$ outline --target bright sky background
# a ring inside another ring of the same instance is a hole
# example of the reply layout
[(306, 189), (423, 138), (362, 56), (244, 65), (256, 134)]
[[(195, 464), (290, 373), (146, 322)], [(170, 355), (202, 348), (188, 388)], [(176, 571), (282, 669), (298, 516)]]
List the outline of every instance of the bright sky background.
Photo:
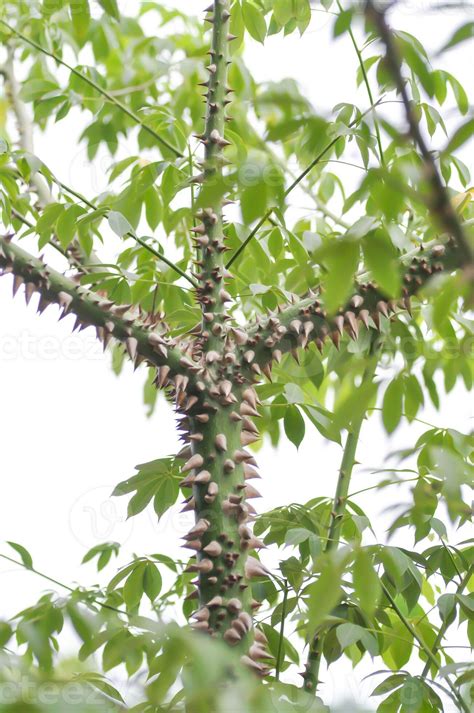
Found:
[[(126, 498), (112, 500), (109, 496), (116, 483), (133, 474), (135, 465), (177, 451), (172, 412), (161, 396), (154, 416), (147, 420), (142, 400), (143, 370), (134, 373), (128, 364), (118, 380), (109, 369), (109, 355), (103, 356), (91, 329), (72, 335), (73, 317), (57, 322), (58, 310), (53, 306), (39, 319), (35, 313), (36, 297), (27, 309), (21, 294), (11, 301), (11, 277), (0, 280), (0, 421), (3, 494), (0, 504), (0, 539), (20, 542), (30, 550), (37, 568), (67, 583), (91, 584), (97, 581), (93, 566), (78, 567), (86, 550), (101, 541), (116, 540), (124, 545), (120, 562), (127, 562), (134, 553), (162, 552), (180, 557), (177, 540), (188, 528), (191, 518), (169, 512), (158, 525), (150, 511), (125, 522)], [(367, 107), (366, 95), (355, 90), (355, 60), (348, 36), (332, 41), (329, 20), (324, 14), (315, 11), (312, 24), (305, 37), (271, 38), (264, 47), (250, 41), (245, 57), (257, 80), (274, 80), (289, 76), (297, 79), (320, 111), (328, 111), (339, 101), (353, 101)], [(313, 429), (298, 452), (283, 436), (277, 452), (266, 444), (258, 456), (263, 478), (260, 511), (294, 501), (304, 502), (315, 495), (333, 494), (341, 452), (337, 445), (326, 443)], [(104, 172), (110, 160), (103, 155), (93, 169), (87, 165), (84, 149), (75, 143), (80, 127), (77, 118), (54, 125), (45, 136), (37, 136), (36, 152), (57, 175), (90, 195), (106, 187)], [(365, 465), (355, 473), (353, 491), (377, 482), (366, 468), (382, 468), (388, 452), (411, 445), (425, 427), (419, 424), (403, 425), (388, 439), (377, 414), (364, 426), (357, 458)], [(467, 11), (430, 12), (428, 1), (410, 2), (392, 13), (392, 25), (416, 34), (430, 51), (437, 48), (467, 16)], [(366, 702), (373, 682), (360, 683), (361, 677), (374, 669), (369, 660), (352, 672), (349, 662), (343, 659), (332, 670), (320, 692), (327, 704), (342, 703), (342, 710), (348, 713), (359, 703), (367, 710), (374, 710), (374, 701)], [(7, 616), (34, 602), (48, 583), (0, 560), (0, 616)], [(458, 388), (444, 400), (442, 414), (429, 407), (419, 416), (434, 424), (467, 431), (473, 412), (464, 389)], [(462, 81), (469, 95), (474, 91), (471, 66), (465, 50), (446, 53), (439, 65), (453, 72)], [(378, 535), (382, 537), (387, 522), (380, 515), (396, 498), (396, 491), (360, 500), (368, 510)], [(166, 5), (190, 10), (189, 0), (169, 0)], [(210, 1), (192, 2), (192, 12), (200, 12)], [(133, 9), (136, 0), (125, 0), (120, 6)], [(347, 169), (346, 180), (360, 180)], [(413, 544), (397, 535), (397, 543)], [(274, 560), (264, 553), (263, 560), (269, 564)], [(0, 551), (10, 554), (6, 545)]]

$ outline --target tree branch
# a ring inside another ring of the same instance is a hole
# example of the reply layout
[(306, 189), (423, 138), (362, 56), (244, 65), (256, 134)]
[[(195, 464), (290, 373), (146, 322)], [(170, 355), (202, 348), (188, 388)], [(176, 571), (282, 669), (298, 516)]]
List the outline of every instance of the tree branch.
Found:
[(321, 351), (325, 340), (329, 337), (338, 348), (341, 338), (345, 332), (353, 339), (357, 337), (360, 325), (379, 329), (381, 315), (388, 317), (400, 309), (410, 311), (410, 297), (415, 294), (426, 284), (433, 274), (454, 270), (462, 265), (458, 248), (450, 241), (444, 245), (436, 245), (430, 251), (420, 248), (416, 257), (412, 258), (403, 278), (402, 298), (397, 301), (387, 300), (385, 295), (371, 282), (359, 284), (354, 294), (342, 310), (333, 317), (328, 317), (321, 297), (313, 293), (307, 298), (281, 309), (264, 323), (259, 323), (245, 331), (245, 344), (242, 348), (245, 366), (242, 371), (246, 373), (249, 369), (258, 375), (262, 370), (270, 377), (273, 360), (279, 362), (284, 354), (290, 352), (295, 353), (299, 347), (305, 348), (313, 340)]
[[(170, 260), (162, 253), (154, 248), (141, 238), (136, 235), (134, 231), (130, 230), (124, 235), (134, 240), (150, 253), (170, 267), (174, 271), (189, 282), (193, 287), (197, 287), (198, 283), (189, 275), (177, 265)], [(54, 177), (54, 180), (60, 188), (76, 198), (92, 210), (97, 211), (99, 208), (82, 194)], [(107, 217), (110, 211), (106, 209), (103, 216)]]
[[(13, 111), (16, 121), (19, 139), (20, 148), (24, 151), (30, 154), (34, 154), (34, 149), (33, 128), (24, 103), (20, 97), (20, 87), (16, 78), (14, 70), (14, 51), (10, 44), (7, 44), (7, 59), (2, 69), (5, 81), (5, 90)], [(51, 193), (47, 185), (40, 177), (37, 173), (33, 173), (30, 182), (37, 193), (40, 205), (43, 207), (53, 200)]]
[[(437, 662), (433, 652), (416, 630), (414, 626), (410, 623), (401, 610), (385, 585), (381, 582), (383, 592), (390, 603), (393, 609), (402, 623), (409, 632), (415, 641), (417, 641), (421, 648), (424, 652), (429, 662), (437, 666)], [(470, 709), (464, 700), (461, 694), (447, 676), (446, 680), (451, 690), (461, 709), (466, 713), (470, 713)]]
[[(338, 548), (342, 524), (347, 502), (352, 473), (354, 468), (358, 443), (365, 416), (365, 412), (353, 425), (352, 431), (348, 433), (341, 463), (328, 529), (328, 535), (324, 549), (324, 553), (329, 553)], [(306, 665), (303, 675), (303, 688), (314, 695), (316, 695), (319, 679), (319, 675), (322, 658), (323, 638), (320, 634), (316, 633), (310, 642)], [(365, 369), (362, 379), (362, 384), (374, 378), (377, 360), (372, 356), (373, 363)]]
[(249, 552), (262, 546), (246, 524), (253, 510), (247, 500), (260, 494), (245, 481), (258, 475), (246, 462), (253, 457), (242, 447), (257, 439), (258, 431), (249, 417), (256, 414), (256, 393), (239, 375), (240, 366), (236, 358), (237, 350), (229, 324), (230, 316), (228, 305), (232, 298), (225, 288), (226, 281), (232, 277), (225, 267), (224, 256), (226, 249), (223, 230), (223, 214), (224, 198), (212, 189), (214, 181), (221, 182), (225, 162), (223, 151), (229, 144), (225, 137), (226, 108), (230, 90), (227, 84), (229, 58), (228, 43), (235, 39), (229, 32), (231, 0), (214, 0), (205, 17), (212, 27), (209, 71), (209, 80), (203, 84), (207, 90), (207, 106), (204, 131), (198, 137), (205, 148), (203, 172), (195, 181), (202, 185), (197, 202), (199, 223), (193, 228), (198, 256), (195, 276), (199, 284), (196, 291), (202, 314), (202, 324), (197, 327), (192, 356), (203, 367), (202, 390), (189, 411), (183, 414), (184, 439), (191, 443), (192, 455), (182, 470), (187, 474), (181, 485), (192, 488), (192, 496), (185, 501), (185, 509), (195, 511), (196, 524), (186, 536), (186, 545), (197, 553), (187, 570), (197, 574), (197, 589), (191, 595), (199, 604), (192, 626), (209, 635), (223, 640), (239, 652), (242, 664), (262, 676), (268, 670), (260, 661), (268, 656), (262, 646), (262, 636), (253, 628), (250, 577), (266, 574), (258, 560), (248, 557)]
[(76, 317), (76, 326), (80, 329), (91, 326), (96, 328), (98, 338), (104, 343), (104, 349), (112, 338), (124, 344), (130, 357), (137, 365), (144, 361), (150, 366), (158, 367), (158, 385), (165, 386), (177, 375), (183, 375), (193, 385), (196, 378), (196, 372), (190, 369), (184, 354), (175, 341), (156, 329), (156, 323), (148, 324), (130, 315), (131, 305), (117, 305), (82, 287), (72, 280), (57, 272), (24, 250), (7, 238), (0, 238), (0, 267), (4, 275), (12, 273), (14, 277), (13, 290), (14, 295), (22, 284), (25, 289), (25, 297), (27, 304), (36, 291), (40, 297), (38, 309), (40, 314), (52, 303), (58, 304), (63, 311), (63, 316), (73, 313)]
[(454, 238), (461, 254), (464, 264), (470, 264), (473, 258), (471, 248), (467, 240), (455, 209), (451, 202), (446, 188), (442, 181), (432, 154), (429, 150), (424, 138), (414, 109), (414, 105), (408, 95), (406, 81), (402, 76), (401, 59), (392, 33), (385, 19), (385, 12), (376, 8), (371, 0), (366, 1), (366, 16), (374, 25), (381, 40), (385, 46), (387, 66), (394, 80), (397, 90), (401, 97), (410, 134), (415, 144), (418, 148), (425, 165), (425, 175), (430, 185), (430, 194), (428, 198), (428, 205), (432, 214), (438, 221), (443, 230)]
[[(449, 626), (448, 619), (445, 619), (440, 628), (431, 650), (434, 656), (436, 656), (447, 630)], [(472, 564), (466, 571), (464, 576), (456, 589), (456, 594), (461, 594), (467, 585), (474, 571), (474, 567)], [(426, 678), (430, 670), (430, 666), (433, 665), (432, 659), (428, 659), (421, 674), (421, 678)], [(436, 671), (440, 666), (436, 663)]]
[(4, 20), (0, 18), (0, 23), (4, 25), (11, 33), (20, 39), (25, 43), (47, 56), (66, 68), (73, 74), (81, 80), (93, 88), (101, 95), (109, 101), (130, 118), (144, 130), (174, 154), (177, 158), (183, 158), (183, 154), (167, 141), (160, 136), (157, 132), (141, 120), (140, 117), (131, 110), (114, 96), (104, 89), (90, 78), (84, 75), (66, 62), (54, 53), (47, 50), (37, 43), (10, 25)]

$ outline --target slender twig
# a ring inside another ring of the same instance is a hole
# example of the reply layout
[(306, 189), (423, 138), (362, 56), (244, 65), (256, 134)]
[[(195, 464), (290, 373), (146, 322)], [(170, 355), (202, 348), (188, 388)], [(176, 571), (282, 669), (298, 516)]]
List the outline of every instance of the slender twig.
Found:
[[(423, 638), (412, 625), (398, 606), (395, 600), (385, 585), (381, 582), (382, 589), (385, 595), (401, 622), (410, 633), (414, 640), (418, 642), (421, 648), (427, 657), (429, 664), (433, 664), (439, 669), (438, 663), (435, 656), (435, 652), (427, 645)], [(446, 681), (462, 710), (466, 713), (470, 713), (470, 709), (464, 700), (462, 696), (448, 677), (446, 677)]]
[[(359, 47), (351, 26), (349, 25), (348, 32), (357, 56), (369, 100), (372, 105), (374, 104), (373, 94), (371, 88), (361, 51)], [(374, 123), (379, 153), (380, 162), (382, 166), (385, 166), (385, 159), (381, 139), (380, 129), (375, 110), (374, 108)], [(337, 0), (337, 5), (342, 14), (343, 8), (339, 0)]]
[[(449, 626), (448, 619), (445, 619), (440, 628), (431, 650), (434, 656), (435, 656), (439, 649), (443, 639)], [(464, 589), (467, 585), (474, 571), (474, 567), (472, 564), (467, 570), (456, 590), (456, 594), (461, 594)], [(422, 672), (421, 676), (424, 680), (428, 674), (433, 660), (429, 659), (426, 663)], [(437, 670), (439, 670), (439, 665), (436, 660), (434, 662)]]
[[(133, 239), (149, 252), (166, 264), (178, 274), (189, 282), (193, 287), (197, 287), (197, 282), (189, 275), (177, 265), (170, 260), (162, 253), (151, 246), (142, 239), (136, 235), (134, 231), (130, 230), (125, 233), (125, 236)], [(53, 177), (58, 186), (83, 203), (92, 210), (96, 211), (99, 210), (97, 206), (82, 194), (77, 191), (66, 184)], [(107, 217), (111, 209), (104, 209), (104, 216)]]
[[(60, 245), (56, 240), (52, 239), (48, 243), (55, 249), (64, 257), (70, 262), (74, 262), (77, 267), (82, 269), (85, 267), (79, 261), (75, 261), (73, 257), (68, 255), (67, 253)], [(35, 226), (29, 219), (24, 216), (18, 211), (12, 207), (11, 211), (12, 215), (30, 229), (34, 230)]]
[(192, 384), (195, 376), (182, 361), (183, 353), (177, 342), (164, 333), (150, 340), (150, 329), (141, 320), (130, 315), (123, 317), (123, 311), (116, 312), (114, 304), (85, 288), (78, 288), (77, 282), (60, 273), (26, 251), (8, 237), (4, 238), (0, 237), (0, 271), (12, 272), (16, 277), (19, 284), (26, 283), (25, 296), (28, 303), (34, 291), (40, 294), (42, 312), (50, 304), (54, 303), (63, 308), (63, 314), (72, 314), (76, 316), (76, 327), (84, 328), (90, 326), (97, 327), (97, 337), (106, 345), (112, 337), (125, 345), (132, 360), (139, 359), (138, 363), (144, 360), (151, 366), (168, 366), (172, 374), (185, 374)]
[(156, 139), (160, 143), (173, 153), (177, 158), (183, 158), (183, 154), (176, 148), (163, 138), (153, 129), (141, 120), (139, 116), (106, 90), (104, 89), (94, 81), (70, 65), (54, 53), (44, 48), (39, 44), (11, 26), (4, 20), (0, 18), (0, 22), (12, 33), (24, 42), (52, 59), (69, 70), (74, 75), (97, 91), (101, 95), (113, 104), (135, 122), (145, 131)]
[[(350, 226), (343, 218), (337, 215), (327, 207), (323, 201), (318, 196), (313, 193), (310, 186), (303, 183), (301, 186), (302, 189), (315, 204), (317, 210), (330, 219), (335, 223), (348, 230)], [(276, 152), (271, 149), (271, 148), (265, 140), (257, 135), (255, 137), (262, 149), (268, 153), (272, 158), (282, 169), (288, 173), (292, 180), (295, 180), (297, 176)], [(271, 223), (271, 217), (267, 218)], [(324, 164), (324, 161), (319, 162)]]
[[(352, 473), (356, 460), (356, 452), (365, 415), (365, 411), (352, 426), (352, 430), (347, 437), (342, 459), (328, 528), (328, 534), (323, 553), (328, 554), (337, 548), (339, 543), (342, 523), (346, 507)], [(316, 632), (309, 646), (306, 668), (303, 677), (303, 688), (309, 692), (316, 694), (319, 681), (319, 674), (322, 658), (323, 645), (321, 636)], [(362, 379), (362, 384), (373, 378), (377, 364), (377, 358), (373, 354), (370, 366), (366, 367)]]
[[(80, 587), (75, 589), (64, 583), (42, 572), (31, 566), (27, 566), (22, 562), (16, 560), (0, 552), (0, 558), (4, 559), (27, 570), (48, 581), (72, 593), (80, 591)], [(90, 597), (94, 603), (101, 607), (118, 613), (127, 617), (131, 616), (128, 612), (117, 608), (102, 602), (95, 596)], [(83, 599), (83, 603), (90, 606), (90, 602)]]
[(371, 0), (367, 0), (366, 7), (366, 15), (373, 23), (382, 42), (385, 46), (387, 66), (395, 82), (397, 90), (401, 97), (410, 134), (421, 155), (425, 165), (425, 175), (430, 185), (430, 194), (427, 200), (431, 212), (438, 220), (443, 229), (456, 241), (465, 263), (472, 263), (472, 252), (455, 209), (451, 202), (446, 188), (442, 181), (432, 153), (425, 142), (415, 110), (414, 103), (409, 99), (406, 80), (402, 77), (401, 59), (394, 40), (393, 34), (386, 21), (384, 11), (376, 8)]
[[(131, 625), (141, 628), (139, 618), (135, 623), (135, 615), (125, 610), (113, 606), (99, 600), (99, 595), (95, 595), (90, 590), (86, 590), (88, 598), (81, 599), (82, 603), (90, 608), (94, 611), (92, 603), (103, 609), (108, 610), (126, 617)], [(27, 570), (28, 571), (72, 593), (83, 593), (82, 587), (73, 588), (65, 583), (58, 580), (37, 569), (32, 566), (28, 566), (24, 563), (1, 553), (0, 558), (4, 559)]]
[(288, 596), (288, 581), (286, 578), (284, 581), (284, 592), (282, 606), (282, 612), (280, 628), (278, 647), (276, 665), (275, 678), (278, 682), (280, 674), (282, 662), (281, 660), (283, 645), (286, 615), (286, 611)]
[[(295, 179), (285, 191), (283, 196), (285, 200), (292, 192), (316, 166), (321, 160), (335, 145), (346, 134), (340, 134), (332, 139), (322, 150), (316, 157), (305, 169), (302, 173), (298, 175)], [(228, 262), (226, 267), (229, 268), (245, 249), (248, 244), (255, 236), (264, 224), (276, 209), (275, 205), (268, 210), (252, 230), (249, 235), (236, 251)], [(353, 120), (347, 127), (351, 128), (355, 126), (371, 111), (382, 101), (382, 98)]]

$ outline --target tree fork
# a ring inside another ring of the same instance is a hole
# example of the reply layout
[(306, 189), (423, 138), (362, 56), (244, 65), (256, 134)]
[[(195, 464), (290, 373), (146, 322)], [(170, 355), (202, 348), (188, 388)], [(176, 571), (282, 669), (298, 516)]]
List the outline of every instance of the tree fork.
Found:
[(197, 552), (187, 571), (197, 573), (197, 590), (190, 596), (198, 600), (199, 606), (193, 615), (193, 628), (225, 641), (240, 653), (242, 663), (261, 676), (268, 670), (261, 662), (268, 657), (263, 634), (253, 630), (252, 610), (258, 603), (252, 603), (249, 581), (250, 577), (266, 575), (266, 571), (257, 559), (248, 557), (249, 552), (262, 546), (246, 524), (254, 510), (247, 500), (260, 495), (248, 481), (258, 476), (253, 457), (242, 447), (257, 439), (257, 430), (250, 418), (256, 414), (257, 399), (250, 380), (244, 378), (236, 353), (235, 331), (228, 327), (230, 294), (226, 290), (225, 281), (231, 278), (224, 265), (223, 198), (211, 196), (205, 205), (206, 186), (223, 180), (223, 151), (229, 143), (224, 136), (229, 89), (227, 85), (228, 45), (234, 38), (229, 34), (230, 0), (216, 0), (205, 18), (213, 27), (208, 74), (206, 101), (207, 107), (204, 132), (197, 137), (205, 147), (203, 171), (194, 181), (201, 184), (201, 209), (196, 216), (200, 222), (193, 230), (198, 253), (196, 277), (199, 283), (196, 293), (202, 311), (202, 324), (194, 345), (194, 357), (201, 365), (200, 393), (186, 414), (183, 425), (192, 444), (192, 452), (182, 471), (186, 474), (181, 486), (193, 488), (184, 508), (195, 510), (195, 524), (185, 538), (185, 546)]

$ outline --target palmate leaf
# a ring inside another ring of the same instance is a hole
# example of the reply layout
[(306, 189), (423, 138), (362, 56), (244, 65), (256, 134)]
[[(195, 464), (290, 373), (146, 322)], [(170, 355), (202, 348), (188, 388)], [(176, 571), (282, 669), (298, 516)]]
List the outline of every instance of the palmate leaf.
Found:
[(174, 458), (170, 457), (156, 460), (136, 466), (138, 474), (118, 484), (111, 495), (116, 496), (122, 496), (136, 491), (128, 505), (128, 518), (132, 517), (143, 511), (153, 499), (154, 509), (159, 518), (175, 503), (179, 493), (179, 468)]

